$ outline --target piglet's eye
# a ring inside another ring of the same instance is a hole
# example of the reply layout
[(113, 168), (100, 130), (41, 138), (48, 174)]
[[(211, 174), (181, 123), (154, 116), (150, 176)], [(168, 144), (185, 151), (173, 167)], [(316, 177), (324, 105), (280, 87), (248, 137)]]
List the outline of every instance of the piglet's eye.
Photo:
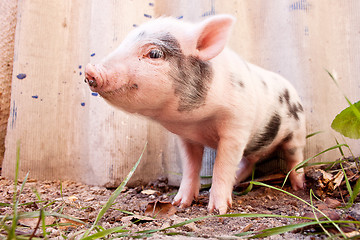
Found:
[(154, 49), (152, 50), (148, 53), (148, 57), (155, 59), (160, 58), (162, 58), (164, 55), (162, 51), (158, 49)]

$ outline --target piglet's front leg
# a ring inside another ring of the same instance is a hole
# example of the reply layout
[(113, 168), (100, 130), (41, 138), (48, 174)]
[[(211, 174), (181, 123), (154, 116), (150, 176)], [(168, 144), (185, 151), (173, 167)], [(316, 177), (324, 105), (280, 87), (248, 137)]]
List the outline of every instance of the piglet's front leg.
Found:
[(185, 140), (182, 140), (180, 145), (181, 149), (181, 157), (182, 161), (183, 173), (182, 179), (179, 190), (173, 201), (173, 205), (179, 206), (183, 208), (190, 206), (195, 197), (196, 200), (199, 194), (200, 184), (200, 173), (201, 167), (204, 148), (203, 146), (199, 144), (191, 143)]
[(232, 194), (233, 186), (235, 182), (235, 177), (238, 163), (243, 153), (243, 148), (240, 148), (241, 144), (237, 144), (228, 140), (226, 141), (220, 141), (217, 151), (217, 156), (215, 160), (213, 172), (212, 184), (208, 208), (209, 212), (213, 212), (214, 208), (218, 210), (220, 214), (226, 214), (228, 207), (231, 207), (232, 203)]

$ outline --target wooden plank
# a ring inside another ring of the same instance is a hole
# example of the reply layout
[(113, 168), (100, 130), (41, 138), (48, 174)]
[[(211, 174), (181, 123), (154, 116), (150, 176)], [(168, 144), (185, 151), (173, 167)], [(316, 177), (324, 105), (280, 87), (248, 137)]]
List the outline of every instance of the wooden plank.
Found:
[(3, 0), (0, 5), (0, 71), (0, 167), (3, 160), (5, 149), (5, 139), (7, 126), (7, 122), (9, 117), (10, 110), (11, 88), (12, 71), (13, 65), (14, 42), (16, 25), (17, 7), (17, 1), (13, 0)]

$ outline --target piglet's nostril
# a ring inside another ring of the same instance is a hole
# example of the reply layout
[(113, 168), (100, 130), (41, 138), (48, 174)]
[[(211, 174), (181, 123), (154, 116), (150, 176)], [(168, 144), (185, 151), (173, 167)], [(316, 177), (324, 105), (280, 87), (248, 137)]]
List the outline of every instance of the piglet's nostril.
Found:
[(97, 82), (94, 80), (89, 80), (88, 82), (89, 86), (96, 88), (97, 86)]
[(96, 78), (91, 77), (90, 81), (88, 77), (87, 76), (84, 80), (84, 82), (89, 84), (89, 86), (96, 88), (97, 87), (97, 83), (95, 79)]
[(106, 74), (102, 71), (104, 71), (103, 67), (97, 65), (93, 65), (89, 63), (86, 67), (85, 70), (85, 82), (90, 86), (92, 91), (95, 91), (95, 89), (101, 89), (104, 83), (104, 77), (106, 77)]

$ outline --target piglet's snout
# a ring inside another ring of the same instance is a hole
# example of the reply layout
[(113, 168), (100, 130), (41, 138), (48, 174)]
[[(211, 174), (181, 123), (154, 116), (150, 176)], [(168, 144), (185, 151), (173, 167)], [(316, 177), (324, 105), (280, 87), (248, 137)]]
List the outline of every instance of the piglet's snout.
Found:
[(92, 91), (96, 91), (96, 90), (101, 88), (104, 82), (104, 80), (101, 74), (101, 72), (99, 68), (94, 65), (90, 64), (88, 64), (85, 69), (85, 82), (88, 83)]

